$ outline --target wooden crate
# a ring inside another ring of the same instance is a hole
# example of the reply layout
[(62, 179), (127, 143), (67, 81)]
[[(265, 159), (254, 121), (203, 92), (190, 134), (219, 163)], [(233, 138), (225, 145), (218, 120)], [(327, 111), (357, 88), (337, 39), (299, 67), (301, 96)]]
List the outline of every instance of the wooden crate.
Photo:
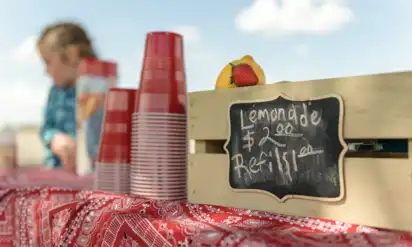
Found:
[[(384, 74), (275, 84), (258, 87), (196, 92), (189, 94), (189, 138), (195, 142), (195, 150), (189, 157), (188, 195), (190, 202), (210, 204), (269, 211), (285, 214), (339, 220), (349, 223), (366, 225), (385, 228), (412, 231), (412, 162), (410, 154), (412, 150), (412, 72)], [(333, 93), (341, 96), (344, 102), (343, 135), (345, 139), (376, 139), (381, 138), (408, 139), (409, 155), (405, 158), (374, 158), (344, 157), (344, 165), (345, 198), (338, 202), (327, 202), (299, 199), (290, 199), (282, 203), (262, 191), (242, 192), (231, 188), (229, 184), (229, 158), (223, 147), (228, 135), (228, 111), (230, 103), (241, 100), (271, 99), (282, 93), (294, 98), (308, 98), (317, 97)]]

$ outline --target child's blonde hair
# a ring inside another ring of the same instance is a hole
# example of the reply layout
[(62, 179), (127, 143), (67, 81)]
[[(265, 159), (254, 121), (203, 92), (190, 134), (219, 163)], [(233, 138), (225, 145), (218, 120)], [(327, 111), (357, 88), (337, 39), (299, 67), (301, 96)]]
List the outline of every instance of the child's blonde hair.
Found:
[(38, 45), (42, 44), (48, 36), (53, 34), (53, 41), (51, 45), (51, 48), (56, 51), (61, 53), (63, 59), (66, 59), (66, 55), (65, 53), (67, 48), (72, 45), (77, 46), (79, 55), (78, 53), (80, 59), (87, 58), (97, 58), (97, 55), (93, 47), (92, 41), (91, 41), (86, 32), (81, 26), (82, 25), (72, 22), (60, 22), (48, 26), (44, 29), (39, 37), (38, 41)]

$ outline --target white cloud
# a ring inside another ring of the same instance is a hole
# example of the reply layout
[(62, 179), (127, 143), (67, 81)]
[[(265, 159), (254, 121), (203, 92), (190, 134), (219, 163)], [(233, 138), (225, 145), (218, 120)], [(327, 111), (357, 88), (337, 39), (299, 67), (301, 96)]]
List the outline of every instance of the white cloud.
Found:
[(19, 124), (26, 123), (40, 123), (43, 115), (43, 109), (45, 104), (48, 91), (48, 86), (44, 84), (35, 84), (32, 82), (21, 80), (22, 81), (17, 80), (15, 81), (8, 81), (0, 84), (0, 96), (1, 100), (0, 109), (0, 124), (7, 123)]
[(37, 37), (35, 36), (30, 36), (24, 40), (13, 50), (11, 54), (11, 58), (15, 61), (26, 64), (37, 64), (40, 60), (40, 59), (37, 53), (36, 47)]
[(183, 26), (178, 26), (174, 28), (173, 27), (173, 31), (182, 35), (183, 35), (183, 40), (184, 40), (186, 44), (190, 44), (197, 43), (200, 41), (201, 37), (200, 31), (196, 26), (182, 25)]
[(266, 36), (279, 36), (290, 35), (298, 33), (305, 33), (322, 34), (334, 31), (342, 27), (353, 19), (353, 12), (344, 4), (344, 0), (254, 0), (250, 6), (242, 9), (236, 18), (235, 24), (239, 30), (250, 33), (260, 33)]
[(46, 97), (48, 93), (49, 85), (45, 82), (49, 81), (43, 73), (39, 58), (36, 49), (36, 36), (30, 36), (25, 39), (7, 54), (0, 59), (0, 65), (6, 73), (1, 74), (0, 83), (0, 124), (7, 123), (17, 124), (32, 123), (40, 123), (42, 120), (44, 106), (46, 102)]

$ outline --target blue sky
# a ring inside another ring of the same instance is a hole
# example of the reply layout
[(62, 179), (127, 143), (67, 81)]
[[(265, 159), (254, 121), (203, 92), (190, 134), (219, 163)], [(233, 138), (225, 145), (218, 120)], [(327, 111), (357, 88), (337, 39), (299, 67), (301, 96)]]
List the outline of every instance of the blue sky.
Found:
[(82, 1), (78, 0), (64, 1), (40, 0), (35, 1), (23, 0), (2, 0), (0, 5), (0, 96), (2, 105), (0, 107), (0, 122), (26, 123), (40, 121), (42, 108), (50, 81), (44, 73), (44, 68), (37, 58), (33, 45), (41, 29), (47, 24), (60, 20), (74, 20), (83, 23), (92, 36), (100, 55), (105, 58), (115, 59), (120, 65), (120, 86), (137, 87), (145, 36), (148, 31), (163, 30), (180, 31), (184, 36), (189, 91), (213, 90), (214, 82), (221, 68), (228, 62), (247, 54), (252, 55), (265, 71), (269, 82), (285, 80), (302, 80), (407, 70), (412, 66), (412, 32), (410, 28), (412, 4), (411, 0), (260, 0), (192, 1), (186, 0), (164, 1), (148, 1), (126, 0), (121, 1), (97, 0)]

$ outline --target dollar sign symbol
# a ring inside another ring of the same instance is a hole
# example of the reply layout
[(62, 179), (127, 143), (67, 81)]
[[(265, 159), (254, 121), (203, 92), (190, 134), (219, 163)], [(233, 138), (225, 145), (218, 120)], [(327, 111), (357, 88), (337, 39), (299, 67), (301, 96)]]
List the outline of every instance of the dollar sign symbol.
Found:
[(249, 152), (250, 152), (254, 144), (254, 138), (251, 136), (255, 133), (253, 132), (247, 131), (246, 135), (243, 137), (243, 141), (247, 142), (246, 143), (243, 147), (245, 149), (247, 148)]

